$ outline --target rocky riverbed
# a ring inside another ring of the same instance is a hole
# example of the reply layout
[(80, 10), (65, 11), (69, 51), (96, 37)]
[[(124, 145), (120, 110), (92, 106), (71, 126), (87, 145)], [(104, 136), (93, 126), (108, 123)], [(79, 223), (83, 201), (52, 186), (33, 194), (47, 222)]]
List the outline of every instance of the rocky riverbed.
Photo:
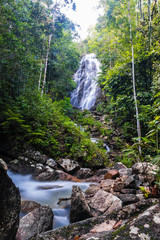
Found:
[[(46, 240), (51, 240), (96, 239), (160, 239), (160, 219), (159, 196), (159, 190), (155, 185), (155, 172), (158, 167), (146, 162), (134, 164), (131, 169), (119, 162), (110, 168), (107, 167), (94, 171), (88, 168), (81, 168), (77, 162), (69, 159), (62, 159), (57, 162), (38, 152), (30, 150), (21, 156), (8, 162), (8, 165), (11, 170), (21, 174), (31, 174), (33, 179), (40, 181), (70, 181), (74, 182), (71, 195), (69, 199), (60, 199), (60, 202), (70, 201), (70, 222), (73, 224), (56, 229), (52, 229), (53, 213), (51, 207), (41, 205), (34, 202), (26, 202), (22, 201), (21, 208), (26, 211), (25, 216), (21, 218), (16, 238), (18, 240), (27, 240), (31, 239)], [(93, 183), (84, 191), (75, 184), (84, 182)], [(18, 216), (14, 216), (10, 219), (17, 221)], [(47, 184), (42, 190), (47, 190)], [(16, 224), (13, 233), (17, 231)], [(1, 166), (5, 167), (5, 162)], [(3, 190), (1, 184), (1, 191)], [(17, 210), (17, 215), (19, 214)]]

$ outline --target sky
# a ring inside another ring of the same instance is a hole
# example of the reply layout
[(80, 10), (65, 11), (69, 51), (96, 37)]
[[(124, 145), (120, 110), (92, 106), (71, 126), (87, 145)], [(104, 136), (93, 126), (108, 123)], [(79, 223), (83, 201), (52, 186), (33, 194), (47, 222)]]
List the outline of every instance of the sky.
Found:
[(68, 8), (66, 12), (65, 10), (65, 13), (70, 20), (71, 18), (71, 20), (81, 26), (81, 30), (78, 31), (80, 36), (82, 40), (86, 38), (88, 34), (87, 35), (87, 30), (90, 26), (94, 26), (96, 23), (96, 21), (101, 11), (98, 9), (97, 8), (99, 1), (100, 0), (75, 0), (76, 6), (76, 11), (70, 10)]

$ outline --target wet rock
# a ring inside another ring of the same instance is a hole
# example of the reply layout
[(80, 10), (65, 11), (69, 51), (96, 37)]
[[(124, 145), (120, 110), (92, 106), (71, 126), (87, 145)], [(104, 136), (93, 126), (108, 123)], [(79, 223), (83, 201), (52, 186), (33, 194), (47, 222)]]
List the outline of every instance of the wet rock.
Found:
[(93, 171), (89, 168), (81, 168), (76, 172), (75, 176), (79, 178), (80, 179), (85, 179), (89, 178), (93, 176)]
[(96, 214), (94, 215), (100, 215), (105, 213), (106, 215), (114, 211), (118, 210), (122, 208), (122, 201), (117, 197), (101, 189), (93, 196), (95, 197), (91, 198), (89, 205), (94, 213)]
[(53, 221), (53, 214), (52, 209), (48, 206), (42, 206), (40, 207), (35, 209), (29, 213), (20, 220), (20, 224), (17, 232), (16, 239), (17, 240), (28, 240), (32, 237), (34, 237), (38, 235), (39, 233), (47, 231), (52, 229)]
[(20, 195), (19, 191), (15, 186), (12, 181), (8, 176), (5, 169), (1, 166), (0, 167), (0, 239), (5, 240), (14, 240), (15, 238), (18, 227), (19, 222), (20, 204)]
[(17, 159), (15, 159), (9, 162), (8, 165), (11, 170), (18, 173), (23, 174), (30, 174), (34, 172), (36, 168), (36, 164), (33, 160), (29, 160), (29, 158), (21, 156)]
[(77, 162), (73, 160), (67, 159), (59, 159), (57, 162), (63, 169), (64, 170), (68, 173), (73, 173), (79, 169), (80, 169), (80, 167), (78, 163), (79, 162)]
[(119, 172), (117, 170), (113, 169), (114, 170), (111, 170), (104, 175), (104, 179), (106, 180), (107, 179), (114, 179), (119, 176)]
[(33, 175), (34, 179), (40, 181), (50, 181), (55, 179), (55, 170), (51, 169), (53, 168), (47, 167), (44, 169), (43, 170), (40, 174), (38, 174), (39, 172), (37, 173), (36, 171)]
[(134, 194), (120, 194), (119, 197), (123, 203), (123, 206), (129, 204), (134, 203), (139, 201), (139, 198)]
[(88, 218), (92, 217), (91, 211), (90, 208), (87, 203), (85, 198), (84, 194), (79, 186), (73, 186), (72, 189), (71, 201), (70, 216), (70, 220), (73, 224), (73, 222), (77, 222)]
[(54, 181), (55, 180), (69, 181), (76, 182), (81, 182), (81, 180), (71, 175), (60, 170), (56, 170), (55, 173)]
[(36, 208), (40, 208), (38, 207), (42, 206), (38, 203), (34, 201), (21, 201), (21, 212), (24, 213), (28, 213), (32, 211)]
[(47, 185), (49, 186), (45, 185), (47, 186), (38, 186), (37, 190), (38, 189), (43, 190), (55, 189), (64, 188), (62, 186), (56, 185)]
[(26, 157), (30, 159), (35, 161), (36, 162), (43, 164), (45, 164), (48, 158), (46, 155), (42, 154), (38, 151), (33, 150), (29, 150), (27, 151), (23, 154), (25, 158)]
[(51, 158), (46, 161), (46, 165), (47, 165), (52, 168), (55, 169), (57, 169), (57, 165), (56, 161)]
[(2, 167), (6, 172), (8, 170), (8, 166), (7, 166), (6, 162), (2, 161), (4, 160), (0, 158), (0, 167)]

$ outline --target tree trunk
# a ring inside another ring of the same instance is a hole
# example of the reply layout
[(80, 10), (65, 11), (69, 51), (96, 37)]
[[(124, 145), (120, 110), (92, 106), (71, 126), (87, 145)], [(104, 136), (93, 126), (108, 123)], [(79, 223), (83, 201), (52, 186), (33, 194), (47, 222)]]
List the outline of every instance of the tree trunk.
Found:
[(157, 4), (158, 14), (159, 12), (159, 0), (157, 0)]
[(141, 131), (139, 117), (138, 109), (137, 98), (136, 94), (135, 79), (135, 74), (134, 59), (134, 51), (133, 44), (132, 29), (131, 23), (130, 10), (130, 0), (128, 3), (128, 15), (129, 19), (130, 31), (130, 39), (131, 43), (132, 55), (132, 73), (133, 89), (134, 98), (135, 106), (136, 113), (137, 127), (137, 131), (139, 142), (139, 153), (141, 156)]
[(143, 17), (142, 8), (142, 0), (140, 0), (139, 4), (140, 12), (140, 19), (144, 18)]
[(44, 73), (43, 81), (41, 91), (41, 96), (42, 96), (44, 91), (44, 87), (46, 83), (46, 77), (48, 62), (48, 60), (50, 47), (52, 36), (52, 35), (51, 33), (49, 37), (47, 51), (45, 60)]
[(148, 12), (149, 26), (149, 43), (151, 47), (151, 22), (152, 24), (151, 15), (151, 2), (152, 1), (148, 0)]
[(41, 60), (40, 73), (38, 85), (38, 92), (40, 89), (41, 82), (42, 74), (42, 60)]

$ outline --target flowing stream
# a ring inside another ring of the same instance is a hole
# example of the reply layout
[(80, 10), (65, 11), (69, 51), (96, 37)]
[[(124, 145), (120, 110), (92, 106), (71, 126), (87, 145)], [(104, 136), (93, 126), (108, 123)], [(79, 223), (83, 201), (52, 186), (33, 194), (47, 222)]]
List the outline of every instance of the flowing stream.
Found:
[(53, 209), (54, 215), (53, 228), (56, 228), (70, 224), (69, 216), (70, 212), (70, 201), (66, 201), (61, 204), (58, 204), (58, 200), (61, 198), (70, 198), (73, 184), (74, 185), (76, 185), (80, 186), (83, 191), (87, 189), (89, 187), (90, 183), (78, 183), (66, 181), (54, 181), (46, 182), (34, 181), (31, 176), (32, 175), (26, 175), (16, 174), (10, 171), (7, 172), (7, 173), (17, 187), (19, 188), (22, 200), (30, 200), (35, 201), (43, 205), (47, 204), (48, 205)]
[(82, 110), (84, 109), (88, 109), (89, 110), (95, 105), (96, 101), (97, 98), (100, 92), (100, 89), (97, 84), (97, 80), (98, 74), (100, 71), (100, 63), (93, 52), (92, 54), (87, 54), (81, 59), (80, 66), (78, 70), (75, 74), (74, 76), (74, 80), (77, 84), (77, 88), (72, 92), (71, 97), (71, 103), (73, 106), (78, 108)]

